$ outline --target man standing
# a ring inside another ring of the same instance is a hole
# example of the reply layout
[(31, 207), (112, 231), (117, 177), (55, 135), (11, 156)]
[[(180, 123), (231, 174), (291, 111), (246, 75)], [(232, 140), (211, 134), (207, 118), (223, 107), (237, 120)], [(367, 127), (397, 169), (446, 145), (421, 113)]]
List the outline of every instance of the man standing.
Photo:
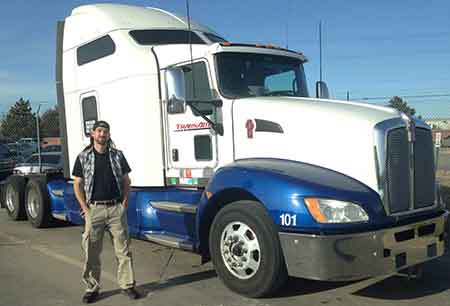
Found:
[(82, 151), (78, 156), (73, 169), (75, 195), (79, 203), (82, 215), (85, 220), (85, 228), (82, 238), (82, 246), (85, 253), (85, 263), (82, 277), (87, 286), (86, 291), (82, 299), (84, 303), (91, 303), (96, 301), (99, 295), (101, 267), (100, 256), (102, 249), (104, 232), (108, 231), (111, 236), (118, 264), (117, 278), (123, 294), (132, 299), (140, 298), (134, 287), (135, 283), (131, 253), (129, 249), (130, 240), (128, 232), (127, 216), (128, 198), (130, 187), (130, 181), (128, 174), (131, 170), (122, 152), (114, 148), (110, 136), (110, 125), (104, 121), (97, 121), (94, 125), (91, 135), (91, 144)]

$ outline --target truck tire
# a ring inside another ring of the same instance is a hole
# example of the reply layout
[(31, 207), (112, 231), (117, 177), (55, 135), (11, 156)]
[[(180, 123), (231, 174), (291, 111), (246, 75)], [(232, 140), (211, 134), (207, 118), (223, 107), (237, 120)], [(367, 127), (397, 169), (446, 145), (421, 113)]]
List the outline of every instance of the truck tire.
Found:
[(246, 200), (234, 202), (225, 206), (216, 216), (210, 230), (209, 243), (212, 260), (218, 275), (228, 288), (240, 294), (250, 297), (257, 297), (268, 296), (279, 288), (287, 280), (287, 272), (276, 226), (267, 212), (259, 202)]
[(48, 192), (46, 186), (45, 181), (37, 179), (30, 179), (26, 185), (25, 194), (25, 203), (26, 213), (30, 222), (33, 227), (40, 228), (48, 227), (51, 223), (52, 219), (50, 211), (50, 200)]
[(7, 178), (5, 185), (3, 194), (5, 206), (7, 210), (8, 214), (11, 219), (15, 221), (20, 220), (26, 220), (26, 215), (24, 203), (24, 198), (25, 178), (18, 176), (11, 176)]

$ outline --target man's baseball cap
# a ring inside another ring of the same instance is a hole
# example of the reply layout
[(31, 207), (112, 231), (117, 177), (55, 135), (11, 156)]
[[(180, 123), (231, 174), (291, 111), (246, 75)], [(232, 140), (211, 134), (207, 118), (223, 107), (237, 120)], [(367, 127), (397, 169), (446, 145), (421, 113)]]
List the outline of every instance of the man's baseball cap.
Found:
[(93, 127), (93, 130), (95, 130), (99, 127), (106, 128), (109, 130), (110, 130), (110, 126), (109, 125), (106, 121), (100, 120), (98, 121), (96, 121)]

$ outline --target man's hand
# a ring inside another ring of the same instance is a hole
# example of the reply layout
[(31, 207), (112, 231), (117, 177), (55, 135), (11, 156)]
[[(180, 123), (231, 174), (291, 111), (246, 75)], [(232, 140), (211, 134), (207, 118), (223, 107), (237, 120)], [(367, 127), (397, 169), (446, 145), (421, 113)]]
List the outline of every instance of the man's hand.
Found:
[(74, 189), (74, 192), (77, 200), (80, 206), (80, 215), (81, 215), (83, 219), (89, 211), (89, 209), (86, 203), (86, 199), (85, 198), (83, 185), (84, 183), (82, 178), (76, 177), (75, 176), (73, 185)]
[(125, 174), (123, 180), (123, 199), (122, 204), (125, 209), (129, 208), (128, 207), (128, 198), (130, 189), (131, 181), (128, 175), (129, 174)]
[(80, 209), (80, 214), (83, 219), (85, 219), (86, 215), (89, 213), (89, 209), (87, 207), (85, 208)]

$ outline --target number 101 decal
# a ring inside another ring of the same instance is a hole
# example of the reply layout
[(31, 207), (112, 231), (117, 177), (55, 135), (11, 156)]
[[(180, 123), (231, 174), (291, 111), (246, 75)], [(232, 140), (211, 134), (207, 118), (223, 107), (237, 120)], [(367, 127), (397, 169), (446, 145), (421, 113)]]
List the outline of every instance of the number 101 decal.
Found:
[(296, 226), (296, 216), (295, 214), (291, 214), (285, 213), (280, 215), (281, 223), (282, 226)]

